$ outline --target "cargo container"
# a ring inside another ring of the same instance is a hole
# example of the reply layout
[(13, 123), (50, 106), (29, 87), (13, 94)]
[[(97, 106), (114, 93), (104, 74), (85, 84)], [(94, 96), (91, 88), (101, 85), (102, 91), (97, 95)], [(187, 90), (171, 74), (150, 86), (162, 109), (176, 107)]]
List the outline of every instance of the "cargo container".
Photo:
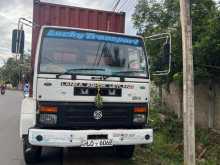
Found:
[(40, 2), (40, 0), (34, 0), (33, 17), (34, 26), (32, 36), (32, 68), (34, 63), (35, 57), (36, 47), (39, 36), (39, 34), (40, 30), (43, 25), (54, 26), (72, 27), (77, 28), (89, 29), (105, 31), (121, 33), (125, 33), (125, 13), (123, 12), (118, 13), (110, 11), (99, 10), (70, 6)]

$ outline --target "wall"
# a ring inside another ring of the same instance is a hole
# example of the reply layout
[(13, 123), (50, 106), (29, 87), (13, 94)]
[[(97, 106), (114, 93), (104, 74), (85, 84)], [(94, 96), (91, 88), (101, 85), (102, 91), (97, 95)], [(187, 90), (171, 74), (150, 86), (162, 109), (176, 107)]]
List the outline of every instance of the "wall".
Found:
[[(211, 86), (207, 85), (210, 83), (203, 83), (205, 84), (200, 84), (195, 86), (195, 122), (197, 126), (204, 128), (212, 128), (219, 129), (220, 131), (220, 85), (218, 84), (212, 84)], [(176, 83), (171, 83), (169, 89), (169, 91), (165, 89), (163, 89), (162, 99), (164, 104), (172, 111), (175, 112), (180, 118), (182, 115), (182, 89), (175, 84)]]
[(214, 107), (214, 128), (218, 129), (219, 131), (220, 129), (220, 84), (216, 84), (215, 87), (215, 97), (214, 104), (215, 102)]
[(170, 110), (174, 112), (178, 115), (179, 119), (182, 115), (182, 92), (180, 88), (174, 83), (171, 83), (169, 88), (169, 92), (167, 89), (163, 88), (162, 93), (162, 100), (163, 104), (165, 104), (168, 108)]

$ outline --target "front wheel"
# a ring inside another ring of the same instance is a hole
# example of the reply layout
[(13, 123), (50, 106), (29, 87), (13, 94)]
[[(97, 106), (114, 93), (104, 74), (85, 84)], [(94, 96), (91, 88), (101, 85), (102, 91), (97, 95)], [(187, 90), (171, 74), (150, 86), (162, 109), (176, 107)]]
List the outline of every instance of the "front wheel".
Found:
[(117, 146), (114, 148), (117, 155), (118, 156), (125, 159), (129, 159), (132, 158), (134, 152), (135, 146), (134, 145), (130, 145), (128, 146)]
[(24, 157), (26, 164), (30, 164), (37, 163), (40, 159), (41, 155), (42, 147), (35, 146), (31, 145), (28, 141), (28, 137), (24, 137), (23, 142), (23, 151)]

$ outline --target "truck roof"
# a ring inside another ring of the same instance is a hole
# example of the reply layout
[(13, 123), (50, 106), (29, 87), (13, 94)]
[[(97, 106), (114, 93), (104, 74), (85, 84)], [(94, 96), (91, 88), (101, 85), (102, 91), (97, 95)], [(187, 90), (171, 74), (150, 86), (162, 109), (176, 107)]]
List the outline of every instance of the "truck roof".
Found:
[(73, 30), (86, 31), (95, 32), (108, 34), (112, 34), (116, 35), (129, 37), (138, 38), (143, 40), (144, 38), (142, 36), (136, 35), (130, 35), (123, 33), (113, 32), (107, 31), (97, 30), (91, 29), (79, 28), (69, 27), (53, 26), (44, 25), (43, 27), (42, 25), (42, 29), (49, 28), (64, 29), (69, 30)]

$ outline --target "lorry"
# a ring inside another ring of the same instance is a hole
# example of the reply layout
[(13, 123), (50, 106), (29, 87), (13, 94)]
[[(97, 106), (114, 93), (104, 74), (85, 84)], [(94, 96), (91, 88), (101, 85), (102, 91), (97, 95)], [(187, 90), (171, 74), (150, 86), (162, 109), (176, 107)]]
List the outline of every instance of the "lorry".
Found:
[[(149, 127), (148, 123), (149, 111), (149, 89), (150, 79), (148, 59), (146, 51), (143, 37), (139, 36), (133, 36), (124, 34), (125, 24), (125, 13), (120, 13), (47, 3), (34, 0), (32, 43), (32, 74), (30, 95), (22, 100), (20, 123), (20, 137), (23, 142), (23, 150), (26, 163), (34, 163), (38, 161), (41, 155), (42, 147), (113, 147), (115, 152), (121, 157), (126, 158), (131, 158), (136, 145), (153, 143), (153, 129)], [(19, 53), (21, 48), (24, 48), (24, 39), (24, 31), (18, 28), (13, 35), (13, 52)]]

